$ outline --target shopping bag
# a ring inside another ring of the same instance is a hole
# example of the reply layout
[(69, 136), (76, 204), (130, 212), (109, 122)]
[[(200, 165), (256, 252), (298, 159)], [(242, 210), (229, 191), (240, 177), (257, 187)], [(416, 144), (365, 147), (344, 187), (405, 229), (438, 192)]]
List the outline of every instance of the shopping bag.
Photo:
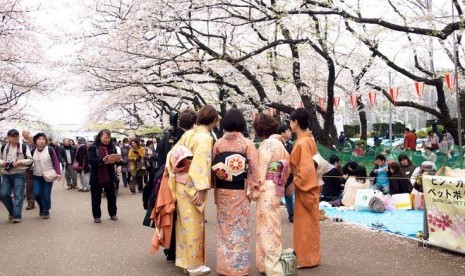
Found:
[(268, 251), (265, 260), (265, 274), (268, 276), (297, 276), (297, 264), (295, 252), (291, 247), (287, 249), (280, 252), (273, 250)]
[(411, 194), (405, 193), (401, 194), (396, 194), (392, 195), (392, 197), (394, 201), (394, 205), (395, 209), (412, 209), (412, 199), (410, 195)]
[(375, 193), (373, 189), (359, 189), (357, 191), (355, 203), (355, 210), (358, 211), (369, 211), (370, 209), (369, 203), (372, 198), (373, 196), (374, 198)]

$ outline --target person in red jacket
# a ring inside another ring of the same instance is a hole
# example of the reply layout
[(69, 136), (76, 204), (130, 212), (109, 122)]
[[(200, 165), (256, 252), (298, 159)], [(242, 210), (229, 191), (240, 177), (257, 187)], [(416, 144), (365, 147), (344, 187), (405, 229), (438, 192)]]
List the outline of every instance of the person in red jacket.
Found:
[(406, 150), (410, 150), (415, 151), (416, 149), (416, 137), (415, 133), (411, 132), (409, 128), (405, 128), (404, 137), (404, 149)]

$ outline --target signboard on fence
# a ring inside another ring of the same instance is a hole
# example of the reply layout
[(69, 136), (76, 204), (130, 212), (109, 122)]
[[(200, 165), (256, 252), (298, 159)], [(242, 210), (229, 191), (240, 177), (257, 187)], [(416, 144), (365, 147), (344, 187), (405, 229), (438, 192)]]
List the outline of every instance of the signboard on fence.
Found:
[(443, 247), (464, 252), (465, 250), (465, 186), (464, 179), (451, 177), (433, 176), (424, 176), (422, 180), (424, 193), (425, 205), (427, 213), (427, 222), (429, 234), (428, 242)]

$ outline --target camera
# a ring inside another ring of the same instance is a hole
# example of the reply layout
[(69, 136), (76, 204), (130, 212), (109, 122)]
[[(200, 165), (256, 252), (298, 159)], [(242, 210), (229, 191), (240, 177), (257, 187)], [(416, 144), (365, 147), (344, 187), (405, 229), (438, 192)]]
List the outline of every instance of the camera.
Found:
[(13, 167), (13, 163), (15, 162), (11, 161), (7, 161), (5, 165), (5, 171), (9, 172)]

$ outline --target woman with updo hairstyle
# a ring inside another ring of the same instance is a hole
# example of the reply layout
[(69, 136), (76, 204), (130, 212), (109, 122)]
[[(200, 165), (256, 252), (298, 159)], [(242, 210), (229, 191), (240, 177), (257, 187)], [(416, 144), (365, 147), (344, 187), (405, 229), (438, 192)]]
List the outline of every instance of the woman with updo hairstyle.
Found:
[(289, 154), (284, 146), (281, 135), (277, 134), (278, 125), (274, 118), (269, 115), (260, 113), (255, 119), (253, 124), (256, 135), (262, 142), (258, 150), (258, 184), (252, 192), (251, 197), (257, 201), (256, 210), (256, 264), (257, 268), (261, 273), (265, 273), (265, 260), (267, 252), (272, 251), (281, 252), (282, 248), (281, 227), (281, 213), (280, 208), (285, 186), (289, 173), (288, 167), (289, 163)]
[(319, 203), (320, 193), (316, 169), (312, 157), (318, 153), (316, 142), (312, 133), (309, 129), (309, 114), (305, 108), (298, 108), (291, 113), (290, 118), (290, 125), (291, 129), (297, 136), (290, 158), (290, 163), (293, 175), (294, 176), (292, 185), (295, 189), (294, 216), (294, 248), (297, 258), (297, 264), (298, 268), (303, 268), (314, 267), (320, 264), (320, 238), (319, 215)]

